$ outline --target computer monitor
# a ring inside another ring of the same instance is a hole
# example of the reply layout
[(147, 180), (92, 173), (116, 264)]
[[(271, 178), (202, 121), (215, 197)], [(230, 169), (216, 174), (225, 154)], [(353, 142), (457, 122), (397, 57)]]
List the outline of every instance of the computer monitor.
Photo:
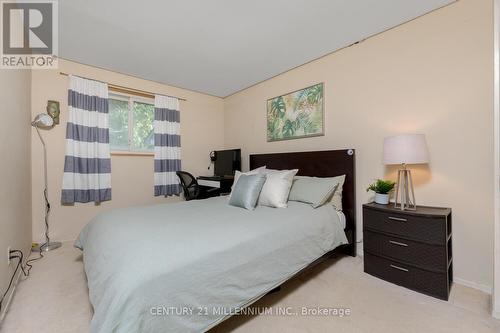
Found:
[(232, 149), (230, 150), (223, 150), (215, 151), (214, 171), (214, 175), (219, 177), (230, 176), (234, 176), (236, 170), (241, 171), (241, 149)]

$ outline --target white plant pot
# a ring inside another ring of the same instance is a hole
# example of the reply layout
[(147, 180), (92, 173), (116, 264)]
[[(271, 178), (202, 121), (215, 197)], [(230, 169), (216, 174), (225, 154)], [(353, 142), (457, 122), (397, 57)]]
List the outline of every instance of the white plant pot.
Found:
[(375, 193), (375, 201), (377, 204), (381, 204), (386, 205), (389, 203), (389, 194), (383, 194)]

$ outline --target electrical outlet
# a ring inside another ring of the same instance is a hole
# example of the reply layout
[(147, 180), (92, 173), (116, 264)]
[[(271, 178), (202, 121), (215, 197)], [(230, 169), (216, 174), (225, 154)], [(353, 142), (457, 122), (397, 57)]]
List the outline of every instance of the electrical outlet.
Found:
[(11, 248), (10, 245), (7, 249), (7, 264), (10, 265), (11, 263), (11, 258), (10, 260), (11, 252)]

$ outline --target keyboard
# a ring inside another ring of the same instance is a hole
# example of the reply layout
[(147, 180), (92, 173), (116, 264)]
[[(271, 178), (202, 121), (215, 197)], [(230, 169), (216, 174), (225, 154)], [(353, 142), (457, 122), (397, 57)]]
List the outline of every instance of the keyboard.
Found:
[(203, 180), (216, 181), (220, 181), (224, 179), (224, 177), (216, 176), (198, 176), (197, 179)]

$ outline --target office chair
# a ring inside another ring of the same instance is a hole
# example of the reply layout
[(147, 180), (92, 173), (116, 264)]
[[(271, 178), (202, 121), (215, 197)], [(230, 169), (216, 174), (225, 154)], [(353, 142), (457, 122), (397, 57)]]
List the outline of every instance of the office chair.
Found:
[(179, 177), (181, 185), (183, 189), (184, 196), (186, 201), (197, 199), (200, 195), (200, 187), (197, 182), (194, 176), (191, 174), (187, 172), (183, 171), (177, 171), (176, 174)]
[(191, 174), (185, 171), (177, 171), (176, 174), (179, 178), (183, 189), (184, 196), (186, 201), (200, 199), (205, 199), (211, 196), (217, 195), (219, 190), (218, 188), (211, 188), (207, 190), (203, 187), (199, 185), (195, 177)]

